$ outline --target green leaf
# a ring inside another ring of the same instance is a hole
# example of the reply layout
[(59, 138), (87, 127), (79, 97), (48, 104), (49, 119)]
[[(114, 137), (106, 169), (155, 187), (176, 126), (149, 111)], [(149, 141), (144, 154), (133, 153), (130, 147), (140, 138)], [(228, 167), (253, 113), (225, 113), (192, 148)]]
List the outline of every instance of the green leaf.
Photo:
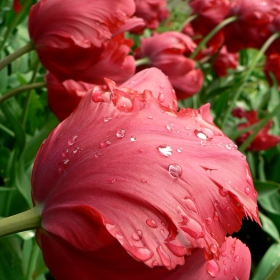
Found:
[(276, 183), (277, 182), (268, 181), (262, 182), (264, 181), (254, 180), (254, 185), (256, 190), (257, 190), (259, 198), (260, 197), (272, 194), (280, 190), (280, 184)]
[(259, 211), (259, 215), (263, 226), (262, 229), (267, 233), (277, 242), (279, 242), (280, 241), (279, 237), (279, 233), (277, 228), (271, 219), (270, 219), (266, 216), (260, 212)]
[(263, 279), (270, 280), (275, 280), (280, 278), (266, 278), (269, 274), (279, 266), (280, 262), (280, 244), (273, 244), (266, 252), (254, 273), (252, 280), (265, 280)]
[(22, 280), (23, 278), (20, 255), (20, 243), (17, 237), (7, 237), (0, 240), (0, 278), (2, 280)]
[(267, 211), (274, 214), (280, 215), (280, 197), (279, 193), (275, 192), (274, 193), (267, 195), (262, 196), (258, 198), (258, 201), (263, 208)]

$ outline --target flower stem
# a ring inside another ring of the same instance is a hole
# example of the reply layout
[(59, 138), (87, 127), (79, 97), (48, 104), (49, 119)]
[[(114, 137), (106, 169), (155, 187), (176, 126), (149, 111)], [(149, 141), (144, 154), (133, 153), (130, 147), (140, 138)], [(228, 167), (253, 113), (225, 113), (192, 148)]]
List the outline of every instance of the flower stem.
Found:
[(192, 58), (193, 60), (198, 53), (207, 43), (215, 34), (225, 26), (228, 24), (237, 20), (237, 17), (235, 16), (228, 18), (223, 21), (219, 24), (205, 36), (194, 51), (190, 56), (191, 60)]
[(12, 97), (13, 97), (22, 92), (23, 92), (34, 89), (41, 88), (46, 86), (46, 83), (44, 82), (36, 82), (38, 83), (34, 83), (21, 86), (17, 88), (13, 89), (2, 96), (0, 98), (0, 104)]
[(192, 14), (194, 15), (189, 16), (184, 23), (183, 22), (181, 29), (180, 27), (180, 32), (182, 32), (185, 26), (192, 21), (198, 17), (198, 15), (196, 14)]
[(144, 57), (144, 58), (139, 59), (135, 61), (135, 63), (136, 67), (142, 65), (149, 64), (150, 63), (150, 59), (148, 57)]
[(35, 49), (35, 45), (30, 41), (24, 46), (20, 48), (6, 57), (2, 60), (0, 62), (0, 71), (5, 67), (16, 59), (25, 54)]
[(26, 211), (0, 220), (0, 237), (1, 237), (15, 233), (41, 227), (41, 216), (40, 216), (38, 208), (34, 207)]
[(238, 89), (232, 99), (226, 112), (222, 123), (222, 130), (224, 130), (226, 122), (226, 121), (237, 101), (239, 97), (242, 92), (247, 81), (258, 62), (258, 61), (272, 43), (275, 40), (279, 37), (280, 37), (280, 33), (278, 32), (276, 33), (275, 33), (267, 40), (259, 51), (255, 58), (253, 60), (248, 71), (247, 72), (244, 78), (244, 82), (242, 84)]

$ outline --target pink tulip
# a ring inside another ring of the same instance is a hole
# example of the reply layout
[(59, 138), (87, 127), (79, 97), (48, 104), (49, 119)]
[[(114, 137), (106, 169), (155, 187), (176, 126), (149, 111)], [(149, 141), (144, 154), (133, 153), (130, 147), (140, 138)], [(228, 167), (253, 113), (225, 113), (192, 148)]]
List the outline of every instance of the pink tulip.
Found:
[(134, 15), (140, 18), (144, 19), (144, 20), (146, 24), (146, 28), (156, 29), (161, 21), (162, 21), (168, 18), (169, 14), (169, 13), (166, 7), (166, 0), (135, 0), (136, 8), (135, 14)]
[(61, 80), (70, 79), (80, 80), (89, 83), (94, 83), (98, 84), (102, 83), (104, 77), (108, 77), (118, 82), (122, 82), (126, 80), (134, 74), (135, 68), (133, 57), (128, 54), (133, 41), (124, 38), (123, 33), (128, 30), (145, 24), (142, 19), (134, 18), (129, 18), (135, 13), (135, 4), (133, 0), (110, 1), (106, 0), (90, 1), (92, 0), (68, 1), (66, 4), (64, 0), (42, 0), (31, 7), (28, 26), (30, 37), (34, 43), (40, 59), (44, 66)]
[(159, 34), (155, 34), (151, 37), (142, 39), (140, 47), (137, 51), (136, 56), (138, 57), (148, 57), (150, 61), (149, 65), (159, 68), (169, 77), (170, 81), (176, 92), (178, 99), (183, 99), (199, 92), (203, 82), (203, 75), (201, 69), (196, 69), (195, 62), (185, 56), (193, 52), (196, 46), (190, 37), (182, 33), (169, 31)]
[(233, 22), (226, 26), (224, 31), (225, 37), (225, 42), (229, 51), (232, 52), (237, 52), (242, 49), (247, 48), (260, 48), (264, 43), (271, 33), (269, 32), (268, 27), (279, 10), (280, 6), (275, 0), (269, 0), (265, 1), (259, 0), (232, 0), (230, 10), (228, 16), (236, 16), (237, 20)]
[(43, 143), (36, 157), (32, 177), (32, 193), (34, 204), (41, 208), (42, 228), (37, 231), (37, 241), (41, 247), (46, 264), (57, 280), (96, 279), (120, 280), (133, 279), (140, 280), (165, 279), (169, 280), (190, 279), (231, 279), (235, 276), (240, 279), (247, 280), (250, 268), (250, 254), (245, 245), (234, 239), (229, 238), (225, 240), (225, 236), (239, 230), (244, 216), (258, 221), (256, 196), (247, 162), (231, 140), (224, 135), (214, 124), (207, 104), (197, 109), (182, 109), (178, 112), (173, 108), (164, 107), (157, 97), (160, 90), (167, 99), (173, 100), (174, 94), (165, 76), (158, 73), (158, 69), (148, 69), (149, 74), (140, 73), (123, 86), (117, 86), (113, 81), (107, 80), (108, 90), (92, 89), (82, 98), (76, 110), (57, 127)]

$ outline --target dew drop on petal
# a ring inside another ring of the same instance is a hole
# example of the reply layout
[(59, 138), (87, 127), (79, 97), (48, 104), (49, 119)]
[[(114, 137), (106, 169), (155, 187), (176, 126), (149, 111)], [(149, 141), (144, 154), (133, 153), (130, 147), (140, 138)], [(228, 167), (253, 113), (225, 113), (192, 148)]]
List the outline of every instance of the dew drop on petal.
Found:
[(146, 222), (146, 224), (153, 228), (157, 228), (158, 226), (155, 220), (151, 219), (147, 219)]
[(157, 150), (162, 154), (167, 157), (171, 156), (172, 154), (172, 150), (171, 146), (167, 145), (161, 145), (157, 147)]
[(226, 250), (222, 250), (224, 251), (221, 251), (221, 255), (224, 257), (225, 257), (229, 254), (228, 253)]
[(234, 262), (238, 263), (240, 259), (240, 257), (241, 256), (237, 255), (234, 257)]
[(109, 179), (108, 178), (108, 182), (111, 184), (112, 184), (117, 180), (113, 178)]
[(222, 197), (226, 197), (228, 195), (228, 191), (227, 190), (223, 188), (219, 188), (219, 193)]
[(137, 248), (131, 252), (133, 256), (134, 256), (139, 260), (143, 262), (144, 262), (152, 258), (153, 254), (154, 255), (152, 251), (147, 248), (143, 247), (139, 247)]
[(112, 120), (112, 117), (104, 117), (104, 119), (103, 119), (105, 123), (110, 122), (108, 121)]
[(207, 135), (205, 134), (201, 131), (196, 129), (194, 132), (197, 137), (202, 140), (207, 140)]
[(100, 157), (101, 155), (101, 153), (95, 153), (94, 156), (96, 159)]
[(172, 177), (177, 178), (181, 176), (182, 174), (182, 169), (180, 165), (176, 164), (171, 164), (170, 166), (169, 164), (168, 171), (169, 173)]
[(176, 256), (180, 257), (185, 255), (186, 254), (186, 250), (182, 245), (178, 245), (170, 243), (165, 243), (165, 244), (170, 251)]
[(130, 139), (131, 142), (135, 142), (136, 141), (136, 137), (135, 136), (131, 136)]
[(124, 137), (126, 133), (127, 132), (123, 129), (121, 129), (116, 132), (116, 136), (120, 139)]
[(142, 237), (142, 231), (140, 230), (135, 230), (132, 235), (132, 238), (136, 241), (140, 241)]
[(187, 207), (188, 209), (192, 211), (197, 213), (197, 208), (194, 201), (189, 197), (185, 197), (184, 199), (184, 203)]
[(167, 267), (170, 266), (171, 262), (171, 260), (168, 254), (163, 250), (162, 246), (158, 246), (157, 249), (157, 251), (162, 261), (163, 265)]
[(78, 137), (76, 134), (75, 136), (71, 137), (68, 141), (68, 145), (70, 146), (74, 145), (74, 142), (75, 144)]
[(216, 222), (219, 218), (219, 215), (217, 211), (215, 211), (213, 217), (213, 218)]
[(219, 275), (220, 269), (218, 263), (213, 259), (208, 261), (207, 262), (206, 269), (209, 275), (213, 278), (214, 278)]
[(166, 127), (168, 131), (172, 131), (174, 127), (174, 124), (173, 123), (170, 123), (166, 124)]
[(244, 188), (245, 194), (249, 195), (250, 193), (250, 189), (251, 188), (247, 187), (245, 189)]
[(99, 148), (103, 148), (107, 147), (111, 145), (111, 142), (108, 140), (104, 140), (106, 141), (101, 142), (99, 146)]
[(228, 267), (225, 267), (224, 270), (224, 275), (227, 275), (228, 273)]
[(141, 178), (141, 182), (146, 183), (148, 182), (146, 178)]
[(67, 165), (69, 163), (69, 159), (66, 159), (61, 162), (65, 165)]
[(216, 244), (211, 244), (210, 247), (210, 251), (214, 254), (216, 254), (218, 250), (218, 248)]
[(181, 153), (183, 149), (184, 148), (180, 147), (176, 149), (178, 153)]
[(206, 222), (209, 226), (212, 222), (212, 218), (211, 217), (207, 217), (206, 220)]
[(158, 97), (158, 101), (161, 103), (163, 103), (165, 99), (165, 97), (163, 93), (159, 93)]
[(69, 149), (65, 149), (62, 153), (62, 156), (65, 157), (69, 154)]

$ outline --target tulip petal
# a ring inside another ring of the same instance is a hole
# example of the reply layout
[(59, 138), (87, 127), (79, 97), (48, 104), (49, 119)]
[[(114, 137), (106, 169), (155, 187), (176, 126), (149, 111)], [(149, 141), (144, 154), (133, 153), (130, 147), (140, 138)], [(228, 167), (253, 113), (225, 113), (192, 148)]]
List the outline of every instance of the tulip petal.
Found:
[[(141, 261), (150, 267), (163, 266), (170, 270), (185, 263), (184, 255), (190, 255), (195, 248), (203, 248), (210, 258), (219, 256), (219, 248), (223, 243), (225, 234), (237, 231), (240, 227), (244, 215), (258, 221), (256, 196), (247, 162), (231, 140), (226, 137), (212, 122), (208, 104), (197, 110), (183, 109), (178, 113), (160, 105), (151, 93), (145, 98), (139, 94), (129, 96), (125, 91), (122, 99), (122, 90), (116, 90), (118, 101), (112, 92), (111, 101), (94, 102), (95, 92), (89, 92), (81, 101), (75, 112), (55, 129), (42, 146), (36, 158), (32, 175), (33, 199), (42, 209), (42, 226), (48, 232), (68, 241), (80, 251), (92, 241), (92, 235), (84, 234), (81, 242), (76, 236), (88, 231), (88, 221), (92, 219), (94, 229), (97, 221), (110, 233), (135, 260)], [(71, 219), (78, 213), (84, 213), (86, 219)], [(77, 228), (76, 220), (80, 221)]]

